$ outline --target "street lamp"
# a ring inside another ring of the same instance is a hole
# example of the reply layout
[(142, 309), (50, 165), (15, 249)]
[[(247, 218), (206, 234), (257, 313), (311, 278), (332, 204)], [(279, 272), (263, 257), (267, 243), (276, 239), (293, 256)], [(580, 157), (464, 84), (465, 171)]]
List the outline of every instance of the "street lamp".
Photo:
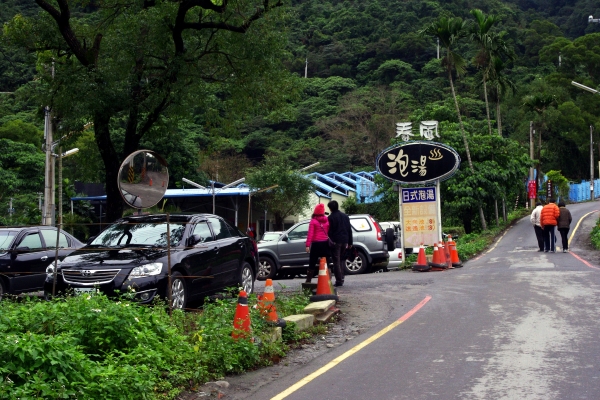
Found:
[(588, 23), (600, 23), (600, 19), (596, 18), (595, 20), (591, 14), (588, 18)]
[[(595, 198), (594, 195), (594, 171), (593, 150), (593, 138), (592, 140), (593, 132), (593, 127), (594, 126), (590, 125), (590, 185), (591, 199), (593, 202)], [(576, 82), (572, 81), (571, 84), (581, 89), (585, 90), (594, 94), (598, 94), (599, 92), (598, 90), (591, 88)], [(598, 22), (598, 20), (593, 20), (593, 18), (590, 14), (589, 22)]]

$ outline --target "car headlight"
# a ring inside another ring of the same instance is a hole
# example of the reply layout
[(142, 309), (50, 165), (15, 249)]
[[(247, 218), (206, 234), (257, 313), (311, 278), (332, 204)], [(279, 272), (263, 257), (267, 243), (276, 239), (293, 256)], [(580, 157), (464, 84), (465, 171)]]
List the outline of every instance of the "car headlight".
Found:
[[(55, 264), (53, 263), (52, 263), (46, 267), (46, 273), (48, 278), (52, 278), (54, 274), (54, 268)], [(56, 265), (57, 265), (57, 269), (58, 269), (61, 263), (61, 261), (59, 260)]]
[(161, 274), (162, 268), (163, 263), (151, 263), (147, 264), (133, 268), (129, 276), (130, 279), (134, 278), (138, 278)]

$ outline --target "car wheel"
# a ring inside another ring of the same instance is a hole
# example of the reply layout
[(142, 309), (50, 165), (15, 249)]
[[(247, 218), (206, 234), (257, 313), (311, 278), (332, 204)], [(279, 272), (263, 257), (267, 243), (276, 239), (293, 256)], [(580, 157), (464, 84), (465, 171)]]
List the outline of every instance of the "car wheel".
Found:
[(239, 279), (239, 283), (242, 288), (248, 295), (253, 293), (254, 285), (254, 273), (251, 266), (246, 261), (242, 265)]
[(273, 279), (276, 274), (276, 266), (274, 262), (270, 257), (266, 256), (259, 256), (259, 267), (257, 275), (257, 280), (263, 281), (267, 279)]
[(385, 241), (387, 245), (387, 250), (390, 251), (394, 251), (395, 249), (395, 233), (393, 228), (387, 228), (385, 232)]
[(355, 255), (349, 256), (345, 259), (345, 273), (348, 275), (360, 274), (365, 272), (367, 268), (367, 259), (360, 250)]
[(177, 272), (173, 272), (171, 279), (171, 303), (173, 309), (185, 309), (187, 305), (188, 299), (188, 293), (185, 282), (181, 273)]

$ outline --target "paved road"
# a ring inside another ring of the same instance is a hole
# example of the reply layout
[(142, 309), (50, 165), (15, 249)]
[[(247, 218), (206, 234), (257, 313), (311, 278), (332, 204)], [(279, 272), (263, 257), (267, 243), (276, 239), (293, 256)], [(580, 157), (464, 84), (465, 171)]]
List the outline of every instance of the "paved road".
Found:
[[(599, 203), (586, 203), (568, 206), (573, 215), (571, 253), (538, 253), (534, 231), (527, 217), (514, 226), (487, 253), (466, 263), (464, 268), (444, 272), (376, 274), (350, 278), (340, 294), (358, 291), (367, 296), (381, 293), (384, 297), (385, 317), (366, 332), (248, 395), (252, 399), (491, 399), (600, 399), (600, 334), (598, 328), (600, 317), (600, 260), (597, 253), (589, 250), (588, 235), (598, 216)], [(583, 216), (583, 221), (573, 230)]]

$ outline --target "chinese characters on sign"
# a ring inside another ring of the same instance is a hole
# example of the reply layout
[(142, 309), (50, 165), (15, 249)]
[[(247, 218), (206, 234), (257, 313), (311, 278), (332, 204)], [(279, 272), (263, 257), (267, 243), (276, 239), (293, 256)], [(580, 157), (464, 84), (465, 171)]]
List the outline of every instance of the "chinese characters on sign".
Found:
[(547, 183), (547, 191), (546, 196), (547, 194), (547, 199), (549, 199), (553, 197), (553, 185), (551, 180), (548, 180)]
[(402, 189), (401, 195), (402, 201), (402, 210), (404, 245), (406, 247), (417, 247), (421, 245), (432, 245), (438, 242), (439, 234), (438, 224), (439, 218), (437, 205), (436, 188), (434, 187), (416, 188)]
[(528, 183), (528, 198), (531, 199), (535, 199), (537, 191), (536, 182), (535, 180), (530, 180)]
[(378, 156), (377, 163), (377, 170), (385, 177), (396, 182), (407, 183), (424, 183), (447, 179), (455, 172), (460, 163), (460, 158), (457, 152), (453, 149), (440, 143), (420, 141), (414, 141), (394, 146), (387, 149)]
[[(421, 121), (419, 129), (419, 133), (421, 137), (428, 140), (432, 140), (436, 137), (439, 138), (438, 131), (438, 121)], [(397, 122), (396, 125), (396, 137), (400, 137), (404, 141), (410, 140), (412, 136), (416, 136), (412, 132), (412, 122)]]

